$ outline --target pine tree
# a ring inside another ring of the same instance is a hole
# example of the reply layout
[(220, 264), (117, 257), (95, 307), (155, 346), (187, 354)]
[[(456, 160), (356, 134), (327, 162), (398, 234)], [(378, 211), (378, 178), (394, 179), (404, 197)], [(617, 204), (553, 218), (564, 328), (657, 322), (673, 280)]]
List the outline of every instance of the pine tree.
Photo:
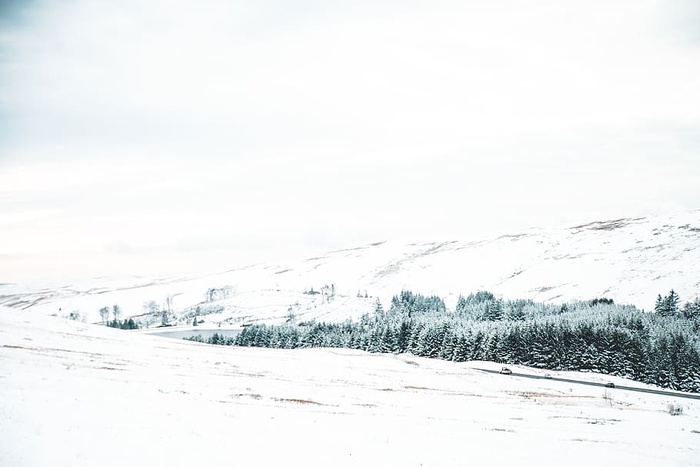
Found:
[(459, 336), (454, 352), (452, 360), (456, 362), (464, 362), (468, 360), (470, 351), (469, 346), (469, 341), (467, 337), (463, 334)]
[(660, 293), (657, 297), (654, 309), (656, 313), (660, 315), (661, 316), (665, 316), (666, 314), (666, 305), (664, 300)]
[(455, 312), (457, 315), (461, 315), (465, 313), (467, 309), (468, 305), (467, 299), (465, 298), (460, 294), (457, 301), (455, 308)]
[(698, 297), (692, 302), (687, 302), (684, 306), (682, 310), (682, 314), (685, 318), (690, 319), (700, 318), (700, 297)]
[(679, 311), (679, 303), (680, 299), (677, 293), (672, 289), (667, 296), (662, 298), (660, 294), (659, 297), (658, 295), (655, 306), (655, 310), (659, 315), (664, 316), (671, 316), (676, 315)]
[(677, 293), (672, 289), (668, 295), (665, 300), (667, 311), (669, 315), (674, 315), (678, 313), (679, 309), (679, 305), (680, 299)]
[(400, 325), (397, 338), (397, 346), (399, 352), (406, 352), (409, 348), (411, 332), (411, 322), (409, 321), (403, 320)]
[(375, 306), (374, 310), (376, 315), (382, 317), (384, 316), (384, 310), (380, 299), (378, 297), (375, 302)]
[(490, 321), (498, 321), (502, 320), (504, 315), (503, 310), (502, 302), (499, 300), (489, 301), (485, 306), (485, 311), (484, 316), (485, 320)]

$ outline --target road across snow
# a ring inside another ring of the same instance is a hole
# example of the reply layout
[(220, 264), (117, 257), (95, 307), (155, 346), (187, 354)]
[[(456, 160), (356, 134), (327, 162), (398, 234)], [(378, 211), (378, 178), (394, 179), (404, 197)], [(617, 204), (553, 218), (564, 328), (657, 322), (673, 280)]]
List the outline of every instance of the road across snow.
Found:
[[(498, 369), (498, 365), (486, 362), (459, 364), (404, 355), (369, 354), (345, 349), (280, 350), (210, 346), (66, 321), (25, 311), (0, 308), (0, 466), (140, 466), (220, 464), (329, 466), (346, 465), (462, 466), (466, 465), (571, 466), (609, 465), (622, 466), (700, 466), (700, 401), (531, 379), (483, 373), (480, 369)], [(638, 385), (625, 380), (581, 373), (580, 379)], [(668, 404), (682, 405), (683, 415), (670, 416)]]

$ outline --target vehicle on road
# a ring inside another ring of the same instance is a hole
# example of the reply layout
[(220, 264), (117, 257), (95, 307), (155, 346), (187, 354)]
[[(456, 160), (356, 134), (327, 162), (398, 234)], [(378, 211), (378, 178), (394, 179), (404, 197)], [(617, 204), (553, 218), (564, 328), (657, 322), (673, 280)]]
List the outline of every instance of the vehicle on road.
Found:
[(503, 366), (499, 373), (502, 374), (507, 375), (511, 375), (512, 373), (512, 371), (508, 368)]
[(615, 384), (611, 382), (609, 382), (605, 384), (605, 387), (608, 388), (615, 388)]
[(548, 373), (546, 373), (545, 375), (544, 373), (544, 378), (547, 379), (552, 379), (552, 375)]

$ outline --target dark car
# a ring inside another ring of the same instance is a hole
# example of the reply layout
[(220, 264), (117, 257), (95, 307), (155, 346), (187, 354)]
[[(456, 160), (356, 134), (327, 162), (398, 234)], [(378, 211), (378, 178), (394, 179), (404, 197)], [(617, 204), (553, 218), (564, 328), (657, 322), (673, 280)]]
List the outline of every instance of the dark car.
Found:
[(512, 371), (508, 368), (503, 366), (499, 373), (502, 374), (507, 375), (511, 375), (512, 373)]
[(615, 384), (611, 382), (609, 382), (605, 384), (605, 387), (608, 388), (615, 388)]

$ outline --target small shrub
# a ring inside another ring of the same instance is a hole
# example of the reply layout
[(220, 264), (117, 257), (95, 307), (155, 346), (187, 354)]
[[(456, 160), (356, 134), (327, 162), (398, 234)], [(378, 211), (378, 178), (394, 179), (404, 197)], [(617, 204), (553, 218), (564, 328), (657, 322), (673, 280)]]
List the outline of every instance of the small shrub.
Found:
[(675, 416), (682, 415), (684, 410), (682, 405), (677, 404), (669, 404), (667, 408), (670, 415)]
[(68, 315), (68, 318), (71, 320), (84, 322), (85, 318), (79, 311), (75, 310)]

